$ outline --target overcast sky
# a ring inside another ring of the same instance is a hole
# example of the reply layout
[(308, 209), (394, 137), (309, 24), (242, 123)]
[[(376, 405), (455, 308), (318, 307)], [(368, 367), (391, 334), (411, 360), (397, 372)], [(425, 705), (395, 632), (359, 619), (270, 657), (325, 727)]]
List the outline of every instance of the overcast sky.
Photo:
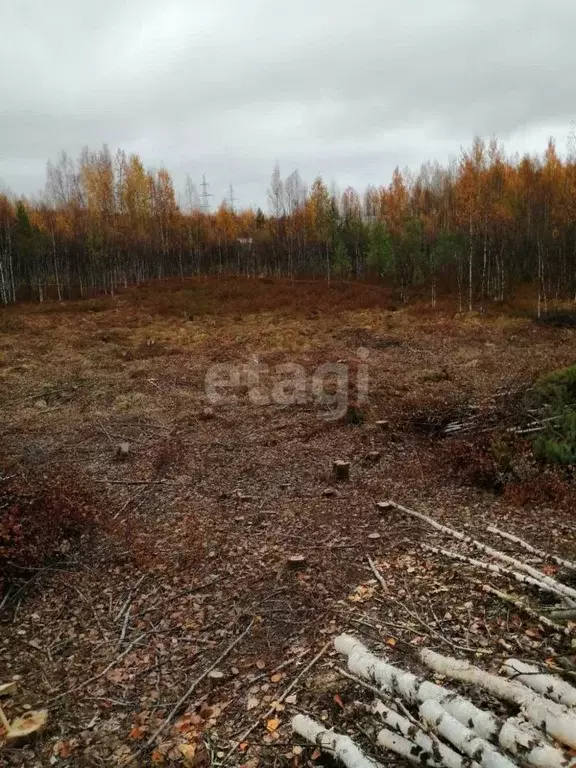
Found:
[(570, 0), (255, 0), (0, 0), (0, 180), (16, 194), (33, 194), (43, 187), (46, 160), (55, 159), (62, 148), (75, 156), (85, 144), (98, 149), (103, 143), (139, 153), (147, 167), (166, 166), (181, 190), (187, 172), (198, 182), (204, 172), (218, 203), (232, 182), (240, 205), (264, 204), (271, 168), (277, 160), (285, 177), (296, 167), (308, 183), (318, 174), (342, 187), (387, 183), (395, 165), (417, 168), (426, 159), (448, 160), (471, 142), (472, 135), (498, 136), (510, 151), (542, 151), (551, 133), (562, 151), (576, 113), (576, 2)]

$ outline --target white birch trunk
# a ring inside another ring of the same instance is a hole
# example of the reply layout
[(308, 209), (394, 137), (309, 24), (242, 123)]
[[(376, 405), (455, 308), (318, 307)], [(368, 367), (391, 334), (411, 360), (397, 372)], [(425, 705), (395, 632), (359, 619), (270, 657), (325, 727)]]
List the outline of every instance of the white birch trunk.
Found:
[(428, 649), (423, 649), (420, 654), (422, 661), (429, 667), (438, 673), (463, 682), (479, 686), (500, 699), (511, 702), (519, 706), (527, 719), (565, 745), (576, 749), (576, 714), (561, 705), (544, 698), (520, 683), (510, 681), (481, 669), (465, 661), (443, 656)]
[(542, 738), (542, 732), (533, 725), (520, 718), (508, 718), (505, 722), (499, 735), (498, 742), (502, 749), (518, 758), (523, 765), (534, 766), (538, 768), (573, 768), (576, 764), (576, 759), (572, 758), (564, 751), (550, 744)]
[(416, 704), (431, 699), (439, 701), (446, 710), (460, 721), (472, 726), (477, 734), (486, 739), (496, 739), (502, 724), (496, 716), (477, 707), (470, 701), (441, 686), (431, 682), (421, 680), (411, 673), (402, 670), (387, 663), (370, 653), (363, 645), (352, 636), (344, 634), (337, 637), (334, 642), (337, 651), (348, 656), (348, 666), (351, 672), (375, 685), (387, 693), (397, 695), (409, 704)]
[(306, 716), (299, 714), (292, 719), (292, 729), (312, 744), (329, 753), (338, 759), (348, 768), (376, 768), (379, 764), (367, 757), (348, 736), (338, 734), (325, 728)]
[[(464, 759), (452, 749), (441, 742), (433, 738), (407, 719), (384, 705), (380, 700), (374, 703), (374, 709), (382, 718), (390, 731), (384, 730), (384, 737), (387, 741), (389, 731), (397, 733), (421, 749), (418, 757), (420, 764), (428, 766), (443, 766), (447, 768), (477, 768), (476, 762), (470, 765), (469, 761)], [(381, 744), (379, 735), (377, 739)]]
[(435, 731), (461, 751), (485, 768), (517, 768), (516, 764), (504, 756), (489, 742), (477, 736), (475, 732), (465, 726), (453, 717), (436, 701), (428, 700), (420, 705), (420, 712), (422, 717)]
[[(383, 748), (393, 752), (415, 765), (422, 766), (421, 757), (422, 753), (416, 748), (415, 744), (400, 735), (386, 729), (381, 729), (377, 736), (377, 743)], [(434, 768), (440, 764), (432, 761), (424, 764)]]
[(518, 681), (537, 693), (567, 707), (576, 707), (576, 688), (556, 676), (542, 673), (537, 667), (515, 659), (509, 659), (502, 665), (501, 672), (511, 678)]

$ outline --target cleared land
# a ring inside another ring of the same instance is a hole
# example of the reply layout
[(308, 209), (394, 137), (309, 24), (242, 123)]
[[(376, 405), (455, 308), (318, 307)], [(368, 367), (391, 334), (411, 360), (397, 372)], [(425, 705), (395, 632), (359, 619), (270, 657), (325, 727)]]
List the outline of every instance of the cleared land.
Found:
[[(439, 537), (416, 520), (391, 510), (383, 515), (374, 502), (389, 498), (503, 547), (484, 530), (492, 523), (545, 549), (574, 559), (576, 520), (568, 483), (517, 468), (515, 481), (497, 495), (475, 463), (486, 435), (440, 439), (437, 427), (460, 417), (471, 403), (488, 412), (496, 394), (526, 386), (539, 375), (575, 361), (575, 331), (538, 325), (529, 317), (507, 311), (480, 316), (455, 315), (451, 308), (396, 307), (384, 290), (372, 286), (262, 281), (195, 282), (145, 286), (116, 296), (71, 304), (28, 305), (0, 313), (0, 513), (22, 514), (24, 549), (29, 519), (42, 520), (26, 558), (6, 571), (1, 622), (0, 683), (21, 676), (19, 691), (5, 705), (11, 717), (27, 706), (51, 710), (44, 736), (27, 746), (3, 750), (9, 765), (119, 765), (141, 750), (188, 688), (253, 620), (250, 632), (197, 688), (166, 730), (135, 764), (217, 764), (252, 722), (258, 725), (229, 764), (305, 765), (313, 750), (294, 756), (288, 715), (300, 710), (314, 713), (342, 730), (353, 705), (355, 689), (334, 675), (328, 653), (302, 680), (275, 718), (265, 713), (322, 646), (340, 631), (357, 632), (393, 659), (417, 666), (415, 651), (424, 645), (460, 655), (478, 650), (488, 668), (511, 655), (533, 660), (570, 653), (570, 639), (545, 632), (534, 619), (514, 612), (470, 581), (471, 570), (419, 550), (421, 540), (441, 546)], [(369, 349), (370, 397), (361, 408), (362, 423), (323, 419), (317, 404), (255, 406), (241, 386), (236, 400), (207, 408), (204, 379), (210, 364), (226, 362), (299, 363), (311, 374), (320, 363), (348, 362), (353, 398), (359, 348)], [(383, 571), (393, 602), (378, 594), (367, 556)], [(336, 483), (331, 473), (334, 460), (351, 462), (351, 482)], [(304, 568), (290, 568), (288, 559), (303, 555)], [(130, 445), (125, 459), (116, 455), (121, 442)], [(389, 429), (377, 428), (376, 420), (389, 420)], [(70, 531), (59, 519), (72, 515)], [(50, 545), (42, 552), (42, 531)], [(485, 579), (501, 588), (507, 581)]]

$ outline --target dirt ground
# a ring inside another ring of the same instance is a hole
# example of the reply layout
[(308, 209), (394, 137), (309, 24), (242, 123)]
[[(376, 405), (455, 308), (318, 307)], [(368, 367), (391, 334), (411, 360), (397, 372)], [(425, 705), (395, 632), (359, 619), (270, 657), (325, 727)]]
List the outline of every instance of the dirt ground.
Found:
[[(416, 650), (424, 645), (495, 668), (504, 656), (541, 659), (570, 653), (570, 640), (485, 594), (472, 577), (514, 590), (509, 583), (422, 551), (419, 543), (449, 543), (426, 525), (395, 510), (380, 511), (375, 503), (389, 498), (507, 549), (484, 530), (490, 522), (547, 550), (575, 557), (576, 514), (572, 505), (501, 493), (472, 482), (465, 472), (471, 442), (441, 437), (421, 424), (457, 417), (470, 402), (483, 409), (497, 393), (525, 386), (538, 375), (576, 360), (576, 334), (570, 329), (546, 328), (509, 309), (482, 315), (457, 315), (452, 308), (398, 307), (383, 289), (367, 286), (225, 281), (147, 286), (111, 297), (66, 304), (27, 305), (0, 314), (0, 513), (26, 497), (22, 487), (54, 490), (85, 511), (81, 530), (58, 541), (48, 560), (26, 566), (5, 581), (0, 618), (0, 683), (18, 677), (18, 692), (2, 704), (9, 719), (32, 707), (49, 709), (48, 728), (35, 741), (2, 749), (2, 765), (50, 766), (159, 765), (321, 765), (312, 748), (299, 749), (289, 727), (290, 714), (303, 710), (340, 729), (348, 726), (358, 690), (335, 672), (336, 655), (330, 647), (278, 706), (271, 708), (326, 643), (342, 630), (361, 635), (371, 647), (393, 660), (417, 669)], [(356, 397), (357, 369), (368, 353), (369, 400), (358, 404), (359, 419), (326, 419), (328, 409), (311, 400), (296, 405), (253, 404), (244, 385), (236, 388), (237, 400), (210, 405), (205, 396), (205, 375), (213, 363), (299, 363), (309, 375), (322, 363), (348, 364), (351, 397)], [(350, 482), (337, 482), (331, 471), (334, 460), (350, 461)], [(186, 692), (250, 626), (248, 632), (171, 714)], [(33, 507), (48, 532), (53, 510), (42, 499)], [(388, 592), (381, 591), (366, 558), (371, 557), (385, 577)], [(127, 457), (117, 456), (121, 443), (128, 444)], [(289, 560), (296, 555), (305, 558), (298, 568)]]

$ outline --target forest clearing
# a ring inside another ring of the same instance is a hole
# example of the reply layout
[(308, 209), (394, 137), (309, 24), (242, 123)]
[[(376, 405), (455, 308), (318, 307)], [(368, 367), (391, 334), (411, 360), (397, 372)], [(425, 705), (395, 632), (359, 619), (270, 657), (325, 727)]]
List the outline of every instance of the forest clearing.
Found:
[[(177, 765), (192, 766), (300, 766), (333, 764), (305, 736), (307, 720), (293, 733), (290, 719), (299, 714), (346, 734), (382, 765), (409, 764), (376, 746), (362, 701), (370, 697), (355, 672), (342, 675), (342, 653), (352, 655), (350, 635), (394, 667), (422, 674), (426, 648), (496, 673), (510, 657), (575, 678), (575, 634), (570, 616), (551, 616), (565, 597), (570, 607), (574, 585), (559, 560), (576, 560), (576, 494), (565, 446), (552, 450), (546, 441), (532, 444), (534, 436), (561, 427), (548, 403), (530, 399), (544, 376), (575, 363), (576, 335), (564, 322), (547, 323), (528, 312), (534, 301), (487, 305), (483, 314), (458, 312), (458, 302), (400, 304), (387, 288), (370, 284), (280, 279), (176, 278), (118, 290), (115, 296), (10, 305), (0, 311), (0, 684), (18, 683), (0, 703), (9, 722), (31, 710), (48, 710), (46, 727), (32, 739), (3, 746), (0, 764), (31, 766)], [(346, 407), (338, 400), (314, 397), (309, 388), (315, 371), (328, 364), (346, 370)], [(479, 541), (542, 575), (536, 584), (473, 563), (494, 555), (476, 546)], [(281, 365), (306, 373), (306, 394), (289, 404), (270, 395)], [(224, 364), (240, 372), (218, 402), (207, 396), (207, 372)], [(490, 690), (479, 695), (465, 682), (466, 695), (504, 715), (508, 705), (496, 704)], [(454, 531), (478, 541), (470, 547)], [(445, 678), (438, 665), (429, 680)]]

